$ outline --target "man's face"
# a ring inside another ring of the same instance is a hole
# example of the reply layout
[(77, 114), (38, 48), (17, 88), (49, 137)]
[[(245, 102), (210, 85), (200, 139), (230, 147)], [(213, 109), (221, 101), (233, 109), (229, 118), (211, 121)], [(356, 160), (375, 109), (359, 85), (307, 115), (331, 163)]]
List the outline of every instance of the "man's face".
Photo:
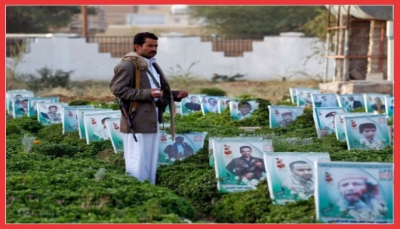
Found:
[(285, 122), (291, 122), (293, 118), (294, 117), (290, 114), (286, 114), (288, 115), (283, 115), (282, 118), (284, 121)]
[(28, 108), (28, 102), (29, 101), (25, 100), (23, 102), (22, 100), (22, 105), (24, 108)]
[(366, 183), (364, 179), (360, 178), (351, 178), (340, 182), (338, 185), (339, 185), (339, 190), (340, 192), (347, 201), (352, 202), (358, 201), (366, 191)]
[(294, 164), (293, 167), (293, 169), (291, 169), (292, 173), (306, 180), (310, 180), (312, 177), (312, 170), (311, 165), (307, 164)]
[(247, 104), (243, 104), (239, 109), (241, 113), (241, 114), (245, 116), (246, 115), (250, 112), (251, 109), (249, 105)]
[(49, 112), (55, 114), (57, 111), (57, 107), (50, 107), (49, 110)]
[(243, 157), (248, 158), (251, 156), (251, 152), (252, 152), (250, 148), (242, 148), (240, 152), (241, 153)]
[(376, 133), (376, 129), (374, 128), (365, 128), (362, 133), (363, 136), (367, 139), (368, 139), (372, 140), (374, 137)]
[(198, 103), (198, 99), (195, 97), (193, 97), (190, 99), (192, 103)]
[(209, 103), (211, 106), (215, 106), (216, 104), (216, 100), (212, 99), (211, 100), (210, 98)]
[(176, 143), (181, 144), (182, 144), (183, 140), (183, 138), (179, 137), (178, 136), (175, 140)]
[(135, 47), (137, 54), (148, 59), (152, 58), (153, 57), (157, 54), (158, 41), (149, 38), (145, 38), (145, 43), (141, 46), (136, 44)]

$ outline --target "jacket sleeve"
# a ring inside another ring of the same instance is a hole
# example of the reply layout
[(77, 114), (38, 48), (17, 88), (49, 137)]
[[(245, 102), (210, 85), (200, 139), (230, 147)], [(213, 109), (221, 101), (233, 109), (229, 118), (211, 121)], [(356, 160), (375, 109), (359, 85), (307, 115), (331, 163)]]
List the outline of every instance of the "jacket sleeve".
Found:
[(128, 61), (123, 61), (114, 68), (114, 75), (110, 83), (110, 89), (111, 93), (120, 98), (128, 100), (151, 100), (153, 99), (151, 95), (150, 89), (140, 89), (136, 90), (134, 84), (134, 79), (135, 75), (133, 62)]
[(181, 100), (181, 98), (177, 98), (178, 94), (179, 94), (179, 90), (172, 90), (173, 100), (177, 102), (180, 102)]

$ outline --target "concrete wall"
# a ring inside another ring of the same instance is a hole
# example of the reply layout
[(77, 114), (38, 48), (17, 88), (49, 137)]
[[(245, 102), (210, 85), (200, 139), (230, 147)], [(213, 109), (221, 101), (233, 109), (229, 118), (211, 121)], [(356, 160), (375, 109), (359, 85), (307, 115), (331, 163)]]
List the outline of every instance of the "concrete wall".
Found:
[[(293, 73), (297, 71), (305, 73), (310, 76), (323, 75), (325, 59), (319, 55), (314, 56), (305, 63), (307, 57), (317, 50), (311, 47), (320, 46), (319, 52), (324, 53), (324, 44), (313, 38), (286, 36), (277, 36), (275, 37), (265, 37), (263, 42), (253, 42), (253, 51), (244, 53), (243, 57), (225, 57), (223, 52), (212, 52), (212, 42), (201, 42), (199, 37), (160, 37), (158, 53), (156, 57), (157, 61), (167, 75), (176, 72), (178, 64), (185, 72), (192, 63), (196, 63), (190, 70), (194, 76), (210, 80), (214, 74), (232, 76), (238, 73), (245, 74), (244, 79), (258, 81), (274, 79), (281, 79), (284, 75), (288, 79), (304, 79), (308, 77), (303, 74)], [(36, 70), (46, 66), (54, 70), (74, 71), (71, 75), (71, 80), (110, 80), (113, 75), (114, 66), (119, 62), (121, 58), (112, 58), (109, 53), (98, 53), (98, 44), (92, 43), (86, 43), (84, 38), (70, 38), (59, 36), (51, 38), (37, 38), (30, 46), (30, 52), (24, 54), (22, 61), (17, 67), (17, 73), (31, 73), (36, 74)], [(328, 67), (328, 81), (332, 79), (334, 68), (334, 62), (331, 58)], [(14, 60), (7, 57), (7, 64)]]

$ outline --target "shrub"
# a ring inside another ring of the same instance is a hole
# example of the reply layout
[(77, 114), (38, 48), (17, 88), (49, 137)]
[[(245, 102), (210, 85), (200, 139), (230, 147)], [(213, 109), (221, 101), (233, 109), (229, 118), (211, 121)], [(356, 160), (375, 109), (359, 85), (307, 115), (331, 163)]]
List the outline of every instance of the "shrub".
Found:
[(56, 144), (50, 143), (52, 144), (43, 144), (40, 148), (36, 149), (38, 153), (41, 153), (45, 155), (56, 157), (71, 157), (75, 155), (75, 154), (79, 152), (79, 150), (77, 147), (66, 144)]
[(82, 105), (86, 105), (90, 104), (90, 101), (86, 100), (76, 99), (78, 100), (73, 100), (68, 103), (69, 106), (75, 106)]
[(200, 90), (200, 94), (205, 94), (209, 96), (226, 96), (226, 92), (223, 90), (219, 88), (213, 87), (209, 88), (201, 88)]
[(56, 87), (69, 88), (70, 80), (70, 74), (74, 71), (64, 71), (59, 69), (55, 71), (45, 66), (45, 67), (42, 68), (38, 70), (36, 70), (39, 75), (39, 77), (38, 77), (33, 74), (29, 74), (21, 76), (23, 81), (27, 84), (29, 90), (36, 92), (42, 89), (54, 88)]
[(61, 142), (63, 138), (62, 131), (62, 124), (52, 124), (50, 125), (44, 126), (39, 132), (38, 130), (37, 136), (39, 139), (48, 141), (52, 143), (57, 143)]
[[(7, 122), (7, 126), (10, 125), (16, 125), (21, 131), (21, 133), (27, 131), (33, 134), (39, 133), (37, 132), (44, 127), (41, 123), (39, 123), (36, 116), (31, 117), (25, 116), (22, 117), (8, 120)], [(15, 127), (10, 127), (10, 134), (14, 133), (13, 132), (13, 131), (17, 131)]]

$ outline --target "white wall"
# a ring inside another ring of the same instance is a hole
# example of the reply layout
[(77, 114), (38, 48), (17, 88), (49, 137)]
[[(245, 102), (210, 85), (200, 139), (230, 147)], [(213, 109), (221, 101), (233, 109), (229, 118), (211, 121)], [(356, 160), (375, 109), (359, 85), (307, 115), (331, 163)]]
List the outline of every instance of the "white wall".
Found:
[[(166, 74), (176, 71), (178, 63), (185, 72), (192, 63), (196, 63), (190, 70), (194, 76), (210, 80), (214, 74), (232, 76), (238, 73), (245, 75), (244, 79), (258, 81), (273, 79), (279, 79), (283, 76), (292, 76), (292, 79), (305, 79), (304, 75), (292, 73), (296, 71), (307, 72), (308, 75), (314, 76), (318, 74), (322, 76), (324, 72), (324, 58), (313, 57), (304, 65), (305, 57), (313, 53), (311, 44), (316, 42), (321, 47), (325, 46), (315, 38), (282, 36), (265, 37), (263, 42), (253, 42), (253, 51), (244, 53), (243, 57), (224, 57), (224, 52), (212, 52), (212, 42), (201, 42), (199, 37), (160, 37), (158, 41), (159, 45), (157, 57), (155, 58)], [(36, 74), (36, 70), (46, 66), (54, 70), (74, 71), (71, 75), (71, 80), (110, 80), (113, 75), (113, 69), (121, 58), (112, 58), (110, 53), (98, 53), (98, 43), (86, 43), (84, 38), (56, 37), (50, 38), (37, 38), (30, 46), (30, 52), (24, 55), (22, 61), (17, 67), (17, 73), (31, 73)], [(334, 74), (334, 63), (331, 58), (328, 69), (328, 81)], [(14, 60), (7, 58), (7, 64)]]

